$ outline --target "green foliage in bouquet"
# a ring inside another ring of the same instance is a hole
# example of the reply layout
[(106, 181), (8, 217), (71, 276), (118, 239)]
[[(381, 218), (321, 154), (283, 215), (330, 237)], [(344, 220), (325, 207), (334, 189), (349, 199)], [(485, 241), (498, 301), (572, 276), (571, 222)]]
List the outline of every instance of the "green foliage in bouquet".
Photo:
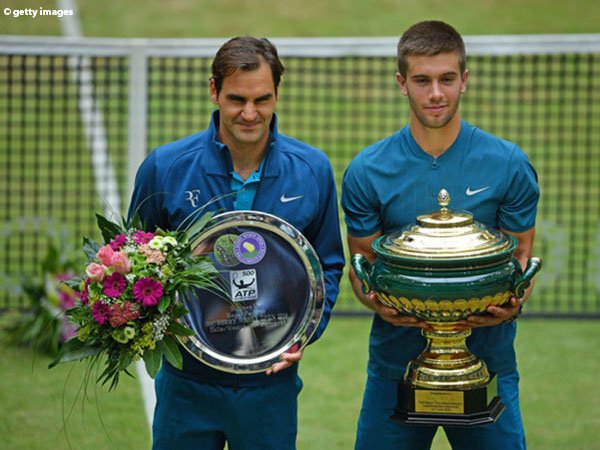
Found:
[(63, 283), (71, 278), (81, 263), (80, 258), (76, 257), (73, 250), (63, 240), (58, 245), (51, 239), (48, 244), (47, 252), (41, 263), (41, 272), (35, 275), (27, 276), (22, 283), (22, 290), (31, 301), (31, 308), (22, 311), (11, 310), (3, 318), (2, 329), (7, 341), (13, 344), (31, 347), (38, 352), (52, 356), (56, 355), (61, 344), (72, 337), (75, 333), (75, 327), (66, 319), (65, 311), (75, 305), (78, 293)]
[(88, 260), (84, 275), (70, 280), (69, 284), (81, 294), (75, 306), (67, 311), (67, 316), (77, 326), (78, 335), (64, 344), (50, 367), (68, 361), (87, 360), (90, 371), (99, 371), (97, 381), (109, 385), (109, 390), (116, 388), (121, 372), (131, 375), (128, 370), (132, 362), (143, 359), (148, 374), (153, 377), (157, 374), (164, 356), (174, 367), (182, 368), (182, 359), (176, 336), (189, 336), (194, 332), (176, 320), (188, 312), (176, 297), (196, 289), (218, 289), (214, 281), (217, 271), (208, 257), (194, 255), (191, 245), (213, 214), (208, 212), (184, 231), (167, 231), (158, 229), (153, 232), (143, 231), (136, 216), (131, 224), (116, 224), (97, 214), (97, 221), (105, 243), (101, 245), (85, 237), (83, 248)]

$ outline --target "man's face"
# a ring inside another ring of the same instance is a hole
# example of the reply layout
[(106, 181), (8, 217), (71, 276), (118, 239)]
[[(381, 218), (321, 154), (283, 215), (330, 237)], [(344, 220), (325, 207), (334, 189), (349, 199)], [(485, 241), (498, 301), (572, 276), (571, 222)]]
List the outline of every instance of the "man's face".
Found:
[(221, 90), (217, 95), (215, 83), (211, 79), (210, 90), (212, 101), (219, 107), (220, 113), (219, 137), (222, 143), (233, 149), (252, 149), (256, 147), (264, 147), (268, 141), (269, 129), (277, 101), (277, 91), (274, 84), (270, 67), (267, 63), (262, 62), (258, 69), (251, 71), (238, 70), (223, 79)]
[(452, 52), (429, 56), (422, 56), (412, 55), (407, 58), (408, 66), (406, 77), (397, 72), (397, 80), (403, 95), (408, 97), (411, 110), (411, 117), (416, 118), (421, 125), (426, 128), (441, 128), (448, 124), (455, 116), (459, 106), (460, 96), (466, 89), (468, 74), (467, 69), (461, 75), (457, 54)]

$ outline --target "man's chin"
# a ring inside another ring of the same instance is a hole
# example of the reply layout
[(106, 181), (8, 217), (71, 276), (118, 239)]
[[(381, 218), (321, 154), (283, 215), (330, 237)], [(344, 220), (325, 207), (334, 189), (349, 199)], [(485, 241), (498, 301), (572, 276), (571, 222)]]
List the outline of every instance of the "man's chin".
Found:
[(435, 129), (439, 129), (443, 128), (449, 124), (454, 116), (445, 117), (432, 117), (434, 118), (421, 117), (419, 120), (425, 128)]
[(248, 146), (255, 145), (259, 144), (261, 142), (264, 135), (263, 134), (253, 133), (239, 133), (237, 137), (237, 139), (240, 144)]

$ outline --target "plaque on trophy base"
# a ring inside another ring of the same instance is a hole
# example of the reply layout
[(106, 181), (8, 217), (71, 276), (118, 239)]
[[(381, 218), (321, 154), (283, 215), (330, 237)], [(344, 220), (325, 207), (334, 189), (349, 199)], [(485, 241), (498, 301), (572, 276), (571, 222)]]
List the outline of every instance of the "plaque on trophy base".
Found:
[(497, 379), (494, 375), (489, 384), (478, 388), (466, 390), (445, 390), (417, 388), (405, 381), (398, 384), (398, 404), (391, 418), (396, 421), (417, 425), (468, 426), (480, 425), (495, 422), (505, 407), (497, 395)]
[(485, 362), (473, 354), (466, 346), (466, 340), (472, 330), (455, 331), (452, 323), (430, 322), (431, 329), (421, 330), (427, 341), (426, 347), (417, 358), (409, 362), (404, 378), (398, 388), (398, 403), (392, 419), (410, 424), (429, 425), (472, 426), (494, 422), (505, 408), (498, 396), (497, 377), (489, 371)]

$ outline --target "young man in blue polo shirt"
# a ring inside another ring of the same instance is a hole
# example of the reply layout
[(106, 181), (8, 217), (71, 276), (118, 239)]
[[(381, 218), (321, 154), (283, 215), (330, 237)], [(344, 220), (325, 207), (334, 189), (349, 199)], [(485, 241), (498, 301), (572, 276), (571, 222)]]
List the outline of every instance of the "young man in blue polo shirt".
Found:
[[(467, 86), (466, 54), (462, 38), (450, 25), (436, 21), (425, 21), (410, 27), (399, 40), (397, 81), (403, 95), (408, 98), (410, 109), (409, 125), (394, 134), (364, 149), (349, 165), (343, 179), (342, 200), (351, 254), (362, 253), (371, 263), (376, 257), (370, 245), (378, 236), (396, 231), (415, 222), (417, 216), (438, 209), (437, 194), (443, 187), (451, 193), (453, 208), (471, 211), (476, 220), (490, 227), (499, 228), (518, 239), (518, 247), (514, 255), (524, 267), (531, 252), (539, 192), (536, 174), (527, 157), (515, 144), (499, 139), (461, 120), (459, 112), (459, 101)], [(436, 430), (435, 426), (402, 425), (389, 419), (396, 404), (398, 383), (402, 380), (407, 363), (418, 356), (426, 342), (420, 331), (426, 324), (379, 303), (373, 294), (364, 295), (357, 277), (351, 269), (350, 276), (356, 296), (375, 313), (371, 331), (368, 376), (357, 432), (356, 450), (429, 449)], [(525, 440), (518, 399), (518, 376), (514, 346), (516, 322), (512, 321), (529, 295), (530, 288), (522, 299), (512, 298), (506, 307), (488, 307), (489, 316), (471, 316), (460, 324), (460, 328), (474, 328), (467, 344), (470, 349), (487, 363), (489, 370), (497, 374), (499, 394), (506, 408), (496, 423), (470, 428), (449, 428), (445, 430), (453, 449), (488, 450), (525, 449)]]
[[(326, 304), (323, 317), (313, 338), (318, 338), (325, 328), (338, 293), (344, 258), (339, 226), (335, 183), (330, 163), (324, 152), (279, 133), (275, 113), (280, 79), (284, 70), (275, 48), (268, 40), (246, 36), (232, 39), (220, 48), (213, 62), (210, 95), (218, 110), (214, 112), (208, 129), (155, 149), (145, 160), (138, 171), (129, 214), (137, 211), (147, 228), (175, 229), (187, 218), (215, 197), (220, 198), (208, 206), (207, 210), (256, 210), (271, 213), (291, 223), (311, 242), (322, 264), (326, 288)], [(226, 442), (230, 450), (295, 450), (297, 427), (297, 396), (302, 386), (296, 369), (303, 352), (287, 353), (264, 374), (236, 375), (209, 368), (182, 350), (184, 361), (181, 371), (165, 362), (156, 379), (157, 402), (153, 426), (153, 450), (222, 450)]]

